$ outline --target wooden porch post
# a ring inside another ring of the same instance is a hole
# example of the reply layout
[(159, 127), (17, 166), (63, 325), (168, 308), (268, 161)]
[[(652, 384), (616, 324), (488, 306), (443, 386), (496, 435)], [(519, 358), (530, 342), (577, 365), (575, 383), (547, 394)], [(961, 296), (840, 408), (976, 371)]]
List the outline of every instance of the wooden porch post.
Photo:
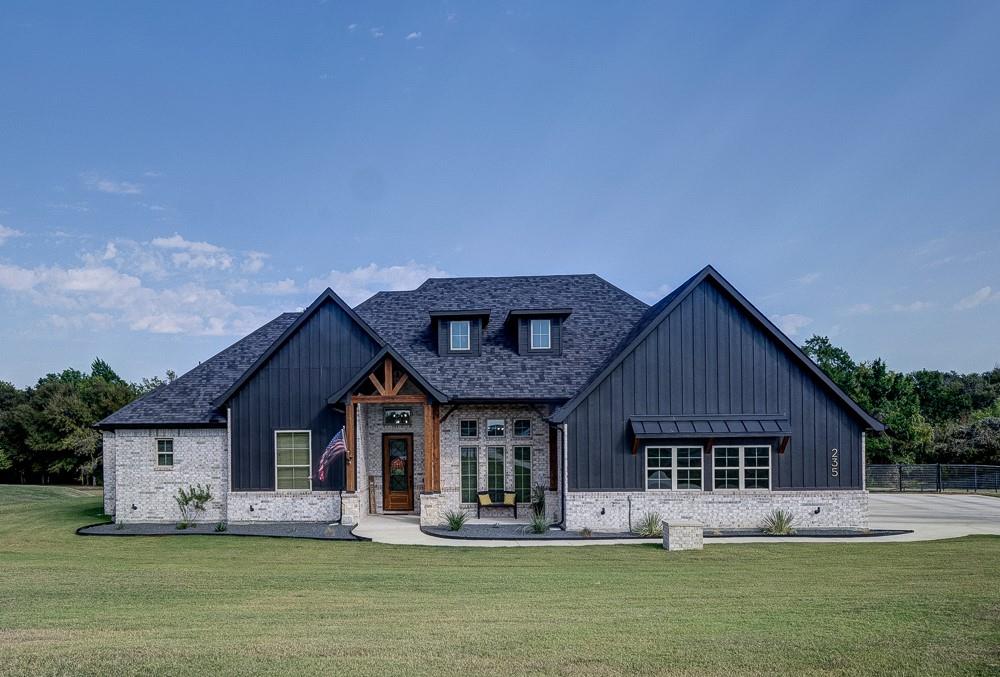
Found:
[(346, 491), (352, 493), (356, 491), (356, 472), (355, 455), (356, 451), (355, 438), (355, 405), (352, 397), (348, 396), (345, 412), (345, 442), (347, 449), (345, 469), (346, 475)]
[(424, 428), (424, 491), (430, 493), (440, 491), (440, 461), (439, 438), (439, 412), (438, 405), (425, 401), (423, 406)]

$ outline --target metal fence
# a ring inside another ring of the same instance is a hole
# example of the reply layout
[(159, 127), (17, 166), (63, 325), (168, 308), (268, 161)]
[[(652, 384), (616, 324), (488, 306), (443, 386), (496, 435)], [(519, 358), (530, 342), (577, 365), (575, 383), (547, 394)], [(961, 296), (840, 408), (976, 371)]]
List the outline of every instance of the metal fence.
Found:
[(931, 492), (954, 491), (979, 492), (979, 491), (1000, 492), (1000, 466), (980, 465), (937, 464), (881, 464), (866, 466), (866, 485), (869, 490), (908, 492)]

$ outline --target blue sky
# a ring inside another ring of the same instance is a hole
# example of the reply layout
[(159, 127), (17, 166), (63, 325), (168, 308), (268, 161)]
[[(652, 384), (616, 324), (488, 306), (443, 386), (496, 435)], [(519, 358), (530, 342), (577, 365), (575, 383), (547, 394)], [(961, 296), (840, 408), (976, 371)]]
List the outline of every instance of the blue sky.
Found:
[(189, 368), (279, 312), (305, 306), (328, 284), (354, 304), (380, 288), (411, 288), (428, 276), (596, 272), (649, 303), (710, 262), (799, 342), (813, 333), (827, 334), (862, 360), (881, 355), (896, 369), (987, 370), (1000, 360), (1000, 4), (994, 3), (381, 3), (7, 3), (0, 18), (0, 379), (24, 385), (66, 366), (84, 368), (98, 354), (130, 379)]

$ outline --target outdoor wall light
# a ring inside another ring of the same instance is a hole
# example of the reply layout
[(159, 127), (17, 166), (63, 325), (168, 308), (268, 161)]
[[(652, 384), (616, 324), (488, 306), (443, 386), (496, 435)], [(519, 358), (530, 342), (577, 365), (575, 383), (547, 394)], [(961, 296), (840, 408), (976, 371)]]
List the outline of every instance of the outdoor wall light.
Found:
[(254, 512), (254, 507), (251, 505), (250, 504), (249, 510), (250, 512)]
[(605, 515), (605, 508), (602, 507), (602, 508), (600, 512), (601, 515)]
[(813, 514), (820, 514), (821, 510), (821, 508), (820, 507), (816, 507), (816, 508), (813, 512)]
[(136, 511), (137, 509), (136, 503), (135, 505), (134, 503), (131, 505), (131, 509), (132, 511)]

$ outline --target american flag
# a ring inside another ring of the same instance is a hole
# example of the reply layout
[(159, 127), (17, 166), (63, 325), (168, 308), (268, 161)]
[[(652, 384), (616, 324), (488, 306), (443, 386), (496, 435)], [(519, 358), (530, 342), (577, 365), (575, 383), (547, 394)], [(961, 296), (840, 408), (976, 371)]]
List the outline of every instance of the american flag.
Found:
[(344, 437), (344, 429), (342, 428), (331, 440), (324, 451), (319, 462), (318, 473), (318, 477), (321, 482), (325, 481), (328, 467), (339, 454), (347, 455), (347, 449)]

